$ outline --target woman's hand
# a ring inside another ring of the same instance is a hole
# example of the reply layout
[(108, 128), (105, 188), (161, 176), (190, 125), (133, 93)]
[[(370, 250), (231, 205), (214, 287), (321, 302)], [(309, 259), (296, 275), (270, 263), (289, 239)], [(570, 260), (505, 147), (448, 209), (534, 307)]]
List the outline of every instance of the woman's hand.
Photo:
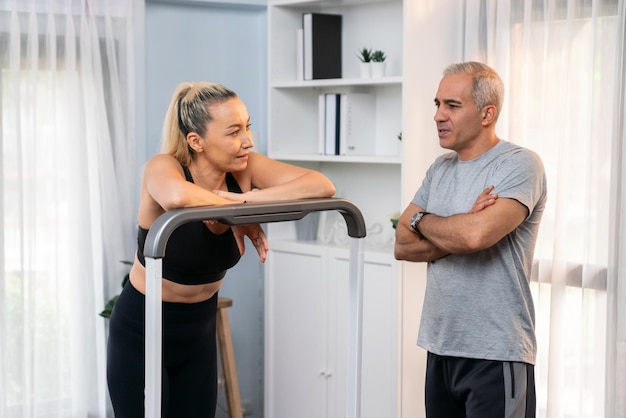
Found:
[(250, 224), (246, 225), (233, 225), (231, 227), (241, 255), (245, 254), (245, 248), (244, 237), (247, 236), (255, 247), (260, 258), (261, 262), (265, 262), (269, 248), (268, 242), (265, 233), (260, 224)]

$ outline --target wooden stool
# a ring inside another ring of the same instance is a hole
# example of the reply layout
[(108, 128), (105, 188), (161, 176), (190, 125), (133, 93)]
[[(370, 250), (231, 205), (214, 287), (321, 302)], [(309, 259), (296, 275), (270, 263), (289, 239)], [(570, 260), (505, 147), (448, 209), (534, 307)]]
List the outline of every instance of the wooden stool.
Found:
[(240, 397), (233, 346), (227, 311), (226, 309), (233, 304), (232, 299), (219, 297), (218, 299), (217, 322), (217, 336), (220, 352), (225, 383), (229, 417), (232, 418), (243, 418), (243, 412)]

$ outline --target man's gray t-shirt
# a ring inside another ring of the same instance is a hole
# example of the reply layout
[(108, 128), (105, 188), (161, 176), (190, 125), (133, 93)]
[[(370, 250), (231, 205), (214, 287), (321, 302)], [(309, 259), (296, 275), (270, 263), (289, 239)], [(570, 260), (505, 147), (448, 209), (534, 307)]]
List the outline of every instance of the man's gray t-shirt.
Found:
[(509, 198), (517, 200), (528, 209), (528, 216), (516, 229), (490, 248), (475, 253), (462, 255), (451, 254), (441, 259), (428, 263), (426, 291), (418, 339), (418, 345), (437, 355), (504, 361), (513, 361), (534, 364), (536, 353), (536, 341), (534, 329), (535, 314), (529, 283), (537, 234), (546, 199), (546, 179), (542, 162), (534, 152), (506, 141), (500, 141), (495, 147), (474, 160), (460, 162), (455, 152), (448, 153), (437, 158), (428, 171), (412, 202), (427, 211), (445, 217), (469, 211), (478, 196), (490, 185), (496, 186), (492, 193), (497, 193), (500, 199)]

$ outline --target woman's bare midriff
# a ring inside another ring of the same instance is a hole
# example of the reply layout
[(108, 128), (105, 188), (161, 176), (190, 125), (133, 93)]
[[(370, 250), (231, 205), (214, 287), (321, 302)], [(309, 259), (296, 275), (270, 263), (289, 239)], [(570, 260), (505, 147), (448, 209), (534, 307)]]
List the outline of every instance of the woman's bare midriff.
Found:
[[(173, 282), (166, 279), (162, 279), (162, 300), (166, 302), (189, 303), (198, 303), (209, 299), (218, 291), (222, 284), (222, 280), (210, 283), (198, 285), (185, 285)], [(146, 271), (136, 257), (130, 272), (130, 281), (135, 288), (140, 292), (145, 295), (146, 291)]]

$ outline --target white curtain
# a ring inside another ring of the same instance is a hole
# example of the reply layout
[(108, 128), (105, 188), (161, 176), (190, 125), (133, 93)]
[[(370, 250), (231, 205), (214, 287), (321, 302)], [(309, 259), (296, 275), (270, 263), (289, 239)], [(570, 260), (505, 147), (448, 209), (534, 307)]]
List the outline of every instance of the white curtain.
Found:
[(537, 151), (543, 159), (548, 177), (548, 201), (536, 250), (533, 283), (539, 351), (536, 367), (538, 416), (551, 418), (570, 417), (626, 417), (626, 359), (625, 339), (626, 270), (624, 265), (626, 240), (623, 170), (624, 166), (624, 21), (624, 0), (465, 0), (465, 16), (464, 59), (486, 62), (502, 74), (508, 94), (498, 128), (499, 136)]
[(624, 18), (626, 5), (622, 2), (621, 7), (622, 24), (621, 31), (622, 46), (621, 65), (621, 77), (615, 85), (618, 95), (615, 107), (619, 120), (616, 131), (617, 133), (610, 159), (612, 168), (611, 209), (610, 221), (611, 229), (609, 238), (612, 245), (609, 258), (608, 305), (607, 371), (606, 388), (606, 417), (626, 418), (626, 51), (626, 23)]
[(0, 144), (0, 256), (3, 268), (0, 272), (0, 417), (105, 417), (109, 409), (105, 374), (106, 320), (98, 315), (113, 292), (118, 292), (126, 268), (120, 261), (132, 258), (136, 180), (135, 35), (143, 23), (143, 0), (0, 0)]

